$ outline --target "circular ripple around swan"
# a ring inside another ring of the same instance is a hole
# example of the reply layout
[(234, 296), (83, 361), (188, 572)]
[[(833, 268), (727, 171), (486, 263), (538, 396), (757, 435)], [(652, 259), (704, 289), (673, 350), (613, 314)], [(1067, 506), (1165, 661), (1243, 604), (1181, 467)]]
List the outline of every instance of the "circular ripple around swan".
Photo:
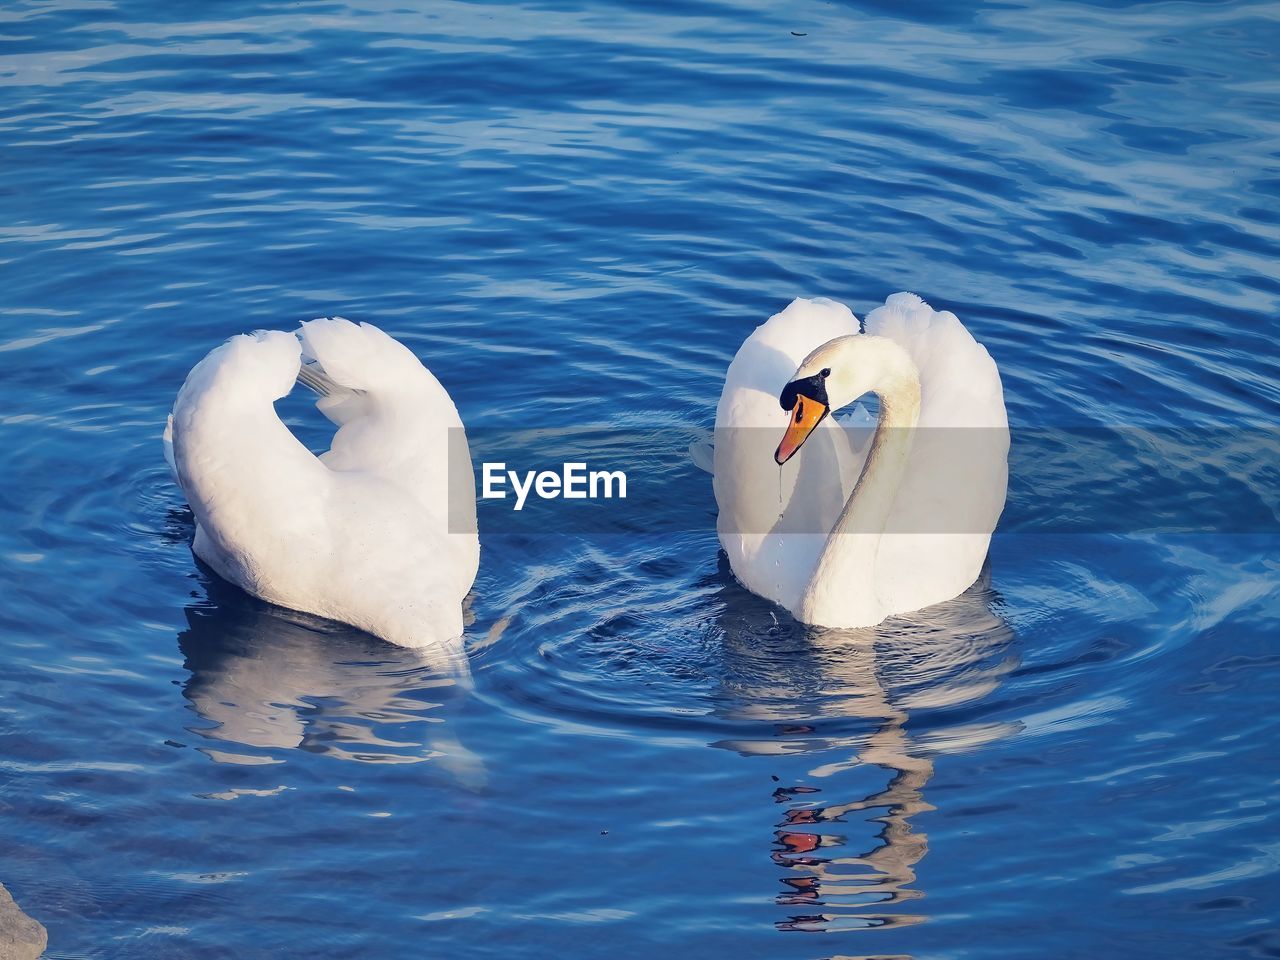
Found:
[[(1016, 661), (1010, 651), (1011, 629), (992, 608), (992, 597), (982, 584), (952, 603), (869, 630), (841, 631), (810, 628), (740, 587), (729, 572), (713, 536), (690, 537), (675, 547), (618, 540), (611, 547), (574, 544), (553, 561), (525, 568), (519, 585), (483, 605), (500, 609), (488, 638), (472, 646), (478, 695), (532, 722), (650, 740), (656, 737), (691, 744), (747, 744), (798, 733), (820, 740), (848, 736), (899, 717), (908, 705), (935, 708), (969, 701), (987, 694)], [(480, 591), (495, 588), (482, 577)]]

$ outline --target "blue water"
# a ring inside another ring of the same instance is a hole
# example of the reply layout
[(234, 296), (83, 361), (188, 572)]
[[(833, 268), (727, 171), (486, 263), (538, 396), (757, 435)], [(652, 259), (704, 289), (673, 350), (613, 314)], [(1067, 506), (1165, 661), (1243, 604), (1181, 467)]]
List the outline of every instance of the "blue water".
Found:
[[(486, 537), (467, 633), (471, 678), (453, 683), (403, 649), (246, 598), (199, 570), (190, 553), (191, 519), (160, 458), (159, 429), (187, 369), (226, 335), (332, 313), (375, 322), (414, 348), (449, 389), (470, 429), (711, 424), (727, 362), (752, 327), (797, 295), (833, 295), (861, 314), (900, 288), (957, 312), (999, 362), (1015, 432), (1091, 423), (1242, 433), (1280, 420), (1274, 320), (1280, 307), (1280, 23), (1274, 3), (1090, 3), (506, 4), (356, 0), (198, 4), (13, 0), (0, 9), (0, 117), (5, 175), (0, 220), (0, 574), (0, 881), (48, 928), (53, 958), (466, 957), (1252, 958), (1280, 956), (1277, 527), (1170, 535), (1115, 528), (996, 535), (986, 580), (956, 603), (855, 634), (806, 630), (736, 586), (717, 547), (709, 481), (689, 495), (707, 523), (663, 532), (512, 532)], [(1070, 514), (1071, 500), (1015, 481), (1013, 510)], [(1276, 448), (1258, 439), (1252, 495), (1276, 505)]]

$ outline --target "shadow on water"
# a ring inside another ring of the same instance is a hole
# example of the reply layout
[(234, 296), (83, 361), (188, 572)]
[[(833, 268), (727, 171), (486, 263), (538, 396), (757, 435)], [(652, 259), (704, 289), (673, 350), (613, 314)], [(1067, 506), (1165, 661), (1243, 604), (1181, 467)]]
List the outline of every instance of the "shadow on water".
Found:
[(201, 750), (217, 762), (245, 764), (283, 763), (288, 751), (299, 750), (348, 761), (403, 764), (433, 761), (451, 772), (464, 786), (479, 787), (486, 778), (481, 760), (460, 743), (445, 720), (449, 708), (471, 685), (465, 657), (448, 651), (423, 651), (394, 646), (353, 628), (259, 601), (223, 582), (201, 565), (207, 597), (185, 607), (188, 628), (177, 636), (189, 675), (182, 692), (204, 724), (188, 728), (211, 743)]
[[(995, 611), (1000, 598), (991, 590), (987, 571), (962, 597), (864, 630), (833, 630), (807, 627), (735, 584), (722, 557), (722, 625), (726, 652), (740, 670), (722, 685), (722, 715), (728, 720), (772, 723), (772, 736), (719, 741), (711, 745), (747, 756), (787, 757), (809, 767), (793, 783), (779, 782), (770, 799), (782, 807), (768, 855), (785, 873), (774, 901), (780, 906), (806, 909), (775, 923), (781, 931), (838, 932), (916, 924), (928, 919), (923, 914), (883, 909), (922, 899), (926, 892), (915, 887), (917, 865), (928, 853), (928, 837), (911, 823), (918, 814), (936, 809), (924, 797), (938, 756), (977, 748), (1019, 732), (1016, 724), (967, 720), (912, 734), (907, 729), (910, 719), (985, 699), (1018, 664), (1012, 627)], [(867, 825), (867, 846), (846, 825), (858, 819)], [(870, 774), (875, 790), (847, 795)], [(838, 788), (846, 792), (844, 797), (825, 796)]]

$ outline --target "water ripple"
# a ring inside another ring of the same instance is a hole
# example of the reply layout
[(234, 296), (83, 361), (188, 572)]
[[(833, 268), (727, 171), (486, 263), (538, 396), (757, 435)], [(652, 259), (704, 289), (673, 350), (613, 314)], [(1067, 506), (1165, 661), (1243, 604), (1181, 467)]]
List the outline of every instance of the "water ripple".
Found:
[[(719, 557), (713, 533), (487, 536), (468, 621), (469, 665), (437, 663), (221, 588), (190, 556), (191, 523), (158, 452), (165, 411), (191, 364), (226, 335), (336, 313), (378, 322), (428, 360), (473, 428), (551, 429), (583, 422), (674, 433), (710, 426), (725, 367), (749, 329), (795, 295), (835, 295), (863, 314), (888, 292), (909, 288), (958, 313), (999, 362), (1014, 427), (1096, 424), (1171, 428), (1188, 441), (1275, 422), (1280, 411), (1272, 328), (1280, 307), (1278, 17), (1266, 2), (760, 5), (713, 2), (658, 6), (439, 2), (417, 10), (380, 0), (220, 5), (216, 13), (106, 0), (20, 1), (0, 9), (0, 74), (9, 181), (0, 236), (8, 326), (0, 337), (0, 419), (9, 481), (1, 487), (0, 802), (14, 837), (2, 880), (49, 929), (57, 956), (400, 955), (466, 949), (477, 957), (581, 955), (584, 931), (601, 930), (618, 956), (914, 956), (1259, 956), (1277, 945), (1259, 922), (1275, 915), (1275, 535), (1003, 535), (994, 541), (988, 580), (954, 603), (865, 632), (811, 631), (740, 589)], [(1277, 474), (1262, 445), (1239, 444), (1201, 468), (1230, 497), (1273, 504)], [(1132, 498), (1151, 465), (1140, 450), (1112, 495)], [(308, 443), (319, 436), (294, 400), (281, 407)], [(1043, 509), (1068, 517), (1081, 507), (1069, 485)], [(711, 519), (711, 490), (700, 487), (692, 511)]]

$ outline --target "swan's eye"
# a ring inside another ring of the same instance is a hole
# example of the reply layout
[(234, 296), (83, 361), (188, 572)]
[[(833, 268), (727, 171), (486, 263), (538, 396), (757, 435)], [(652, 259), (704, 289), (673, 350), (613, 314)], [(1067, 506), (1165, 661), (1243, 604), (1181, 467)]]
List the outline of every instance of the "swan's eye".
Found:
[(820, 372), (820, 376), (824, 379), (830, 376), (831, 372), (830, 368), (823, 368)]

